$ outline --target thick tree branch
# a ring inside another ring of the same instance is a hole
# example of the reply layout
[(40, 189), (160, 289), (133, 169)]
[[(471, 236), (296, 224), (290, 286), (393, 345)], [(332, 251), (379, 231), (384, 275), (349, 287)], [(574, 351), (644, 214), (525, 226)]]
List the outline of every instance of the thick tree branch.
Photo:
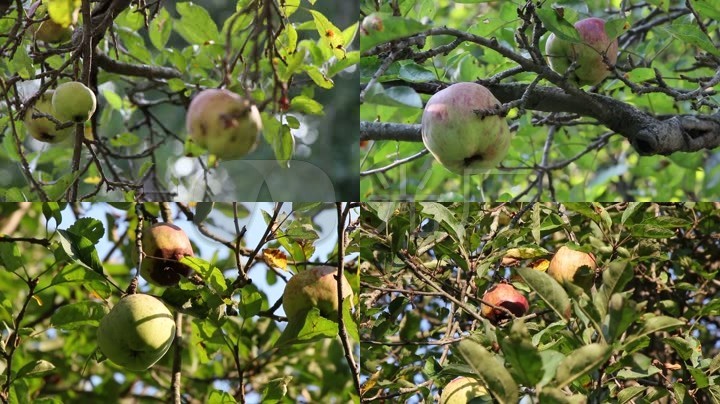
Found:
[[(709, 115), (697, 115), (681, 114), (670, 116), (653, 116), (631, 105), (607, 96), (593, 93), (569, 94), (561, 89), (552, 87), (536, 87), (527, 95), (524, 108), (535, 111), (572, 113), (597, 119), (601, 123), (629, 140), (638, 153), (645, 155), (670, 154), (678, 151), (691, 152), (714, 148), (720, 146), (720, 113)], [(421, 141), (419, 125), (361, 122), (361, 140), (382, 140)], [(501, 84), (480, 80), (501, 102), (506, 103), (520, 99), (526, 91), (528, 84)], [(418, 92), (432, 94), (448, 86), (448, 83), (434, 82), (403, 84), (411, 86)]]
[(180, 78), (182, 73), (173, 68), (140, 64), (131, 64), (122, 62), (112, 59), (104, 53), (97, 51), (95, 61), (99, 67), (108, 72), (129, 76), (145, 77), (151, 79), (161, 79)]

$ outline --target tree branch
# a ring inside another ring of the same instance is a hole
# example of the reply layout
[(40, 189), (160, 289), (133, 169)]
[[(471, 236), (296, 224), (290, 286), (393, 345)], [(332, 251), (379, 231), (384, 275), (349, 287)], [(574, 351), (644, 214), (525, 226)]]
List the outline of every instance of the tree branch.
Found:
[[(681, 114), (669, 116), (653, 116), (631, 105), (607, 96), (593, 93), (569, 94), (559, 88), (547, 87), (536, 87), (526, 98), (525, 109), (546, 112), (560, 112), (571, 113), (594, 118), (612, 130), (628, 139), (640, 155), (667, 155), (678, 151), (690, 152), (714, 148), (720, 146), (720, 113), (709, 115), (697, 115)], [(367, 122), (361, 122), (361, 140), (382, 140), (421, 141), (420, 125), (413, 125)], [(501, 84), (481, 80), (477, 82), (487, 87), (500, 102), (507, 103), (520, 99), (526, 91), (528, 84)], [(448, 86), (448, 83), (432, 82), (410, 84), (402, 82), (402, 85), (412, 87), (418, 92), (432, 94)], [(385, 85), (401, 85), (397, 81)]]

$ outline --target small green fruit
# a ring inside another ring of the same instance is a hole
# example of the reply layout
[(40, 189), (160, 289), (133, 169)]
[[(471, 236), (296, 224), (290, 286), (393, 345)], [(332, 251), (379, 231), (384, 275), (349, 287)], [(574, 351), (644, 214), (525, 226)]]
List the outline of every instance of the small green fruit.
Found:
[(478, 403), (482, 402), (493, 403), (492, 398), (486, 388), (482, 385), (480, 381), (463, 376), (454, 379), (443, 388), (439, 403), (442, 404), (466, 404), (473, 400), (473, 403), (478, 402)]
[(511, 135), (507, 122), (502, 116), (485, 114), (501, 104), (486, 87), (475, 83), (466, 82), (454, 84), (436, 93), (428, 101), (422, 114), (422, 138), (425, 145), (439, 163), (449, 170), (459, 174), (487, 171), (501, 162), (506, 155), (510, 145)]
[(579, 85), (594, 85), (599, 83), (611, 73), (603, 58), (604, 53), (612, 66), (617, 62), (618, 41), (610, 39), (605, 31), (605, 21), (599, 18), (588, 18), (576, 22), (574, 25), (584, 43), (572, 43), (559, 38), (552, 34), (548, 37), (546, 44), (546, 52), (550, 66), (557, 73), (564, 74), (573, 62), (577, 62), (577, 67), (569, 79)]
[(90, 89), (80, 82), (73, 81), (61, 84), (56, 88), (52, 99), (52, 103), (57, 115), (61, 120), (79, 123), (87, 121), (94, 113), (96, 109), (96, 96)]
[(56, 124), (49, 119), (44, 117), (32, 119), (33, 112), (37, 112), (54, 116), (60, 120), (57, 115), (52, 106), (53, 91), (49, 90), (36, 101), (33, 107), (27, 109), (24, 119), (26, 128), (31, 136), (37, 140), (48, 143), (58, 143), (63, 141), (72, 135), (74, 131), (72, 127), (56, 130)]
[(186, 128), (193, 141), (221, 159), (237, 159), (254, 150), (257, 145), (262, 127), (262, 120), (257, 107), (248, 100), (228, 90), (222, 89), (206, 89), (197, 94), (191, 102), (186, 117)]
[(47, 20), (39, 24), (39, 25), (35, 30), (34, 35), (35, 39), (41, 41), (48, 43), (65, 43), (71, 39), (74, 30), (72, 26), (64, 27), (51, 20)]
[(151, 367), (165, 355), (173, 341), (175, 334), (175, 323), (172, 315), (161, 301), (151, 296), (142, 294), (134, 294), (121, 299), (101, 321), (97, 331), (97, 338), (100, 351), (109, 359), (116, 364), (132, 371), (142, 371)]
[[(286, 315), (290, 321), (301, 316), (312, 308), (317, 306), (323, 316), (331, 320), (337, 320), (337, 314), (339, 306), (336, 274), (337, 276), (337, 268), (328, 266), (320, 266), (297, 273), (287, 282), (283, 296), (283, 305)], [(348, 298), (352, 296), (352, 287), (344, 277), (342, 283), (343, 298)]]
[(192, 269), (186, 265), (179, 262), (183, 257), (195, 255), (189, 239), (184, 231), (177, 226), (167, 223), (157, 223), (144, 229), (142, 239), (143, 249), (145, 256), (141, 265), (141, 275), (149, 282), (156, 285), (165, 287), (177, 285), (182, 277), (187, 277), (192, 273)]

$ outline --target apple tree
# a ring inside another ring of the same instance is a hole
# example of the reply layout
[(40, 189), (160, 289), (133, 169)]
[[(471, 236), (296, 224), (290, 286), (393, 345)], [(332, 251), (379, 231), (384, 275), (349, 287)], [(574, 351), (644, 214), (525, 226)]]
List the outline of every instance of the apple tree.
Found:
[[(12, 0), (0, 12), (0, 200), (11, 201), (120, 201), (204, 200), (209, 201), (316, 201), (357, 200), (357, 137), (347, 135), (358, 132), (357, 107), (358, 20), (357, 8), (330, 1), (191, 1), (95, 0)], [(195, 117), (186, 119), (193, 101), (206, 90), (232, 93), (231, 100), (197, 101)]]
[[(361, 194), (368, 200), (514, 201), (679, 200), (715, 200), (720, 194), (718, 89), (720, 66), (719, 10), (714, 0), (628, 2), (624, 1), (429, 1), (380, 2), (365, 0), (361, 2), (361, 165)], [(489, 106), (485, 98), (458, 90), (441, 110), (429, 98), (468, 81), (485, 87), (501, 105)], [(501, 125), (487, 128), (489, 119), (505, 119), (513, 134), (508, 148)], [(437, 121), (444, 123), (442, 132), (433, 129)]]
[[(52, 203), (0, 203), (0, 355), (0, 402), (16, 403), (67, 402), (117, 402), (122, 401), (208, 403), (311, 402), (342, 403), (359, 400), (359, 334), (356, 320), (359, 288), (358, 265), (358, 207), (353, 204), (211, 204), (128, 203), (71, 205)], [(151, 273), (165, 271), (177, 275), (174, 282), (157, 283)], [(319, 268), (327, 275), (321, 282), (307, 277)], [(297, 288), (296, 276), (304, 282)]]
[(720, 402), (720, 206), (715, 203), (629, 203), (501, 204), (379, 203), (369, 202), (361, 205), (361, 343), (363, 399), (370, 401), (467, 403), (470, 398), (501, 403), (705, 403)]

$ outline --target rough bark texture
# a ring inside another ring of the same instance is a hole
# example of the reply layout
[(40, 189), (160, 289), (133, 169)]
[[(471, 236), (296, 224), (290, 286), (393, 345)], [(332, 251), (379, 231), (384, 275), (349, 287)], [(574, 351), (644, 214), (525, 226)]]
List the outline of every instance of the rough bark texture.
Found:
[[(561, 89), (552, 87), (535, 87), (527, 98), (524, 105), (526, 109), (545, 112), (559, 112), (572, 113), (597, 119), (601, 123), (629, 140), (638, 153), (642, 155), (667, 155), (678, 151), (691, 152), (720, 146), (720, 112), (710, 115), (689, 115), (653, 116), (631, 105), (606, 96), (592, 93), (569, 94)], [(421, 141), (420, 125), (410, 125), (361, 122), (361, 140), (386, 140)], [(496, 98), (504, 103), (520, 99), (526, 90), (527, 84), (495, 84), (478, 81), (493, 92)], [(439, 82), (413, 83), (412, 88), (422, 93), (435, 93), (449, 84)]]

